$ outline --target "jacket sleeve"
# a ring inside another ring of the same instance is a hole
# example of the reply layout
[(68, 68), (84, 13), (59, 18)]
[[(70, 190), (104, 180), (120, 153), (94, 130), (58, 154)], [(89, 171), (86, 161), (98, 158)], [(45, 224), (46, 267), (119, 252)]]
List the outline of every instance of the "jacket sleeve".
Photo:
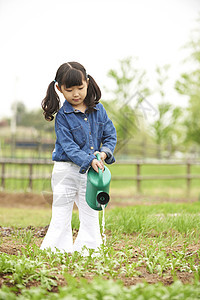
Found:
[(67, 127), (63, 125), (63, 122), (62, 117), (57, 115), (56, 117), (55, 126), (55, 130), (57, 138), (58, 141), (67, 155), (68, 158), (77, 165), (81, 167), (79, 172), (83, 174), (84, 173), (86, 172), (91, 164), (92, 160), (97, 157), (93, 154), (88, 154), (84, 151), (80, 149), (79, 145), (74, 142), (72, 134), (70, 131)]
[(107, 164), (111, 164), (115, 162), (115, 159), (113, 154), (117, 141), (116, 129), (115, 128), (112, 121), (109, 118), (104, 107), (103, 108), (103, 112), (104, 118), (103, 120), (104, 124), (104, 128), (102, 138), (102, 146), (100, 149), (101, 152), (105, 152), (107, 155), (107, 157), (105, 161)]

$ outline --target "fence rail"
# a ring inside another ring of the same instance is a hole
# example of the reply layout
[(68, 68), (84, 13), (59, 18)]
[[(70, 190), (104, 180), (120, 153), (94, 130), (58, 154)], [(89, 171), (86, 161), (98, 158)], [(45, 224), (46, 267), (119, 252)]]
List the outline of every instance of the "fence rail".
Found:
[[(137, 188), (137, 192), (140, 193), (141, 191), (141, 182), (145, 180), (172, 180), (185, 179), (186, 181), (188, 194), (190, 193), (191, 185), (191, 179), (200, 179), (200, 175), (196, 174), (191, 174), (191, 165), (200, 165), (200, 161), (172, 161), (156, 160), (152, 161), (142, 160), (132, 160), (130, 161), (119, 161), (115, 163), (118, 165), (132, 165), (136, 166), (136, 176), (112, 176), (113, 181), (119, 180), (128, 181), (126, 180), (132, 181), (136, 181)], [(15, 179), (28, 180), (28, 190), (32, 192), (33, 186), (33, 180), (51, 179), (51, 172), (43, 174), (34, 174), (33, 171), (34, 166), (42, 165), (47, 166), (53, 165), (52, 161), (48, 159), (11, 159), (5, 158), (7, 159), (0, 158), (1, 174), (0, 172), (1, 186), (0, 184), (1, 190), (5, 190), (5, 183), (6, 179)], [(141, 175), (141, 166), (145, 165), (181, 165), (186, 166), (186, 174), (184, 175)], [(14, 166), (19, 165), (28, 167), (28, 174), (23, 175), (16, 173), (18, 172), (13, 173), (9, 173), (6, 169), (8, 164)]]

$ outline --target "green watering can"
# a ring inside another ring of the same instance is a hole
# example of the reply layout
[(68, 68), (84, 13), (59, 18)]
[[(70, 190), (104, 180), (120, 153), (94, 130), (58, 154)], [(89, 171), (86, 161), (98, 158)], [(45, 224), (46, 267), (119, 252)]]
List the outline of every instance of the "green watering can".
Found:
[[(101, 205), (105, 205), (106, 208), (110, 198), (109, 195), (109, 187), (111, 179), (111, 174), (109, 169), (105, 166), (104, 167), (104, 173), (99, 167), (99, 173), (98, 173), (91, 167), (87, 175), (87, 180), (86, 197), (86, 201), (90, 207), (94, 209), (99, 211), (103, 209)], [(96, 156), (99, 161), (101, 161), (100, 153), (99, 155), (97, 152)]]

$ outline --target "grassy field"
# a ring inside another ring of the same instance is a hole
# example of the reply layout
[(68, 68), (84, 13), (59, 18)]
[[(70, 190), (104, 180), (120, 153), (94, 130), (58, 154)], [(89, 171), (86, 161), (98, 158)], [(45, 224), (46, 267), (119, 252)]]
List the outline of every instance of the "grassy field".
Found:
[[(200, 230), (200, 202), (188, 203), (170, 203), (154, 204), (146, 206), (142, 205), (107, 209), (105, 213), (107, 243), (100, 248), (99, 256), (95, 256), (93, 251), (89, 251), (89, 255), (85, 257), (76, 252), (72, 254), (53, 253), (49, 251), (41, 251), (39, 247), (43, 239), (40, 231), (49, 223), (51, 215), (51, 209), (26, 209), (1, 207), (0, 212), (0, 235), (0, 299), (103, 299), (107, 300), (122, 299), (199, 299), (200, 291), (200, 244), (199, 240)], [(72, 225), (74, 238), (76, 237), (79, 226), (78, 214), (75, 210), (73, 214)], [(102, 211), (100, 217), (100, 224), (102, 217)]]

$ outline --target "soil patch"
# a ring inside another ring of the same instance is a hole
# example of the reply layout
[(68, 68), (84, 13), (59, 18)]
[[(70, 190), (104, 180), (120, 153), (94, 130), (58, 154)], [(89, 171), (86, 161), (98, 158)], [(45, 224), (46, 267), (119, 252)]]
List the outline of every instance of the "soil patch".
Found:
[[(4, 207), (27, 208), (47, 208), (47, 209), (51, 208), (52, 202), (53, 196), (52, 198), (52, 193), (37, 193), (39, 194), (31, 193), (12, 193), (0, 192), (0, 207)], [(108, 205), (106, 209), (111, 209), (115, 207), (122, 207), (138, 205), (142, 204), (147, 205), (169, 202), (179, 203), (186, 202), (194, 202), (198, 199), (178, 198), (168, 198), (164, 197), (152, 196), (135, 195), (132, 197), (125, 198), (120, 196), (111, 196), (111, 200)]]

